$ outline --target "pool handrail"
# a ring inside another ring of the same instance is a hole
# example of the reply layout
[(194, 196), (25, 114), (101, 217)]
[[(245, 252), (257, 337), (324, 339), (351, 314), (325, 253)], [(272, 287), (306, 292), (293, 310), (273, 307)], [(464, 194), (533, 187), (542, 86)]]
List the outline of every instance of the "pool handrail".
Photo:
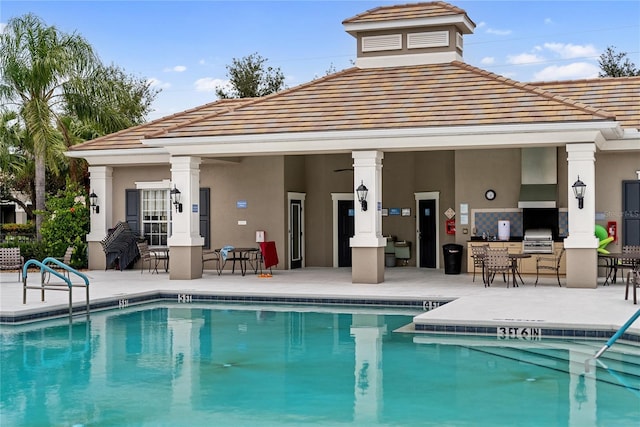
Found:
[(634, 322), (640, 315), (640, 308), (635, 314), (631, 316), (625, 324), (612, 336), (602, 348), (598, 351), (594, 357), (594, 359), (598, 359), (604, 352), (614, 344), (619, 337), (623, 335), (626, 331)]
[(592, 360), (596, 360), (618, 340), (626, 331), (640, 316), (640, 310), (639, 308), (627, 321), (606, 343), (594, 356), (593, 358), (588, 358), (585, 362), (585, 371), (589, 373), (589, 362)]
[[(80, 272), (74, 269), (56, 258), (52, 257), (46, 257), (42, 262), (46, 267), (48, 263), (54, 263), (59, 267), (82, 278), (84, 282), (84, 285), (76, 285), (79, 286), (89, 286), (89, 280), (87, 276)], [(56, 271), (56, 276), (60, 277), (61, 275)], [(67, 283), (72, 286), (70, 279)], [(51, 270), (54, 271), (56, 270)]]
[[(86, 314), (89, 315), (90, 311), (89, 280), (87, 276), (83, 274), (57, 259), (53, 257), (47, 257), (41, 262), (34, 259), (28, 260), (23, 267), (23, 304), (26, 304), (26, 293), (27, 289), (37, 289), (41, 290), (41, 301), (44, 301), (45, 295), (45, 290), (67, 290), (69, 293), (69, 320), (72, 321), (72, 315), (73, 311), (72, 304), (72, 290), (74, 285), (70, 278), (60, 273), (46, 264), (55, 264), (60, 268), (81, 278), (85, 284), (74, 284), (77, 286), (86, 288)], [(28, 269), (32, 264), (40, 268), (40, 273), (41, 281), (40, 286), (27, 286)], [(54, 284), (44, 283), (44, 278), (45, 272), (53, 275), (63, 280), (67, 285), (66, 289), (63, 289), (60, 284)]]

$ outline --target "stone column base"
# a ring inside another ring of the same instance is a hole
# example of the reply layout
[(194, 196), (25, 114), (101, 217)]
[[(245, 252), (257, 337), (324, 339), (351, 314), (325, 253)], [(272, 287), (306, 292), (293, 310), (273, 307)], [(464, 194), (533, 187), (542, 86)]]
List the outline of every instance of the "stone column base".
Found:
[(170, 280), (188, 280), (200, 278), (202, 277), (202, 246), (170, 246), (169, 275)]
[(89, 241), (87, 250), (88, 254), (88, 266), (89, 270), (106, 270), (106, 256), (101, 243), (98, 241)]
[(576, 248), (574, 249), (566, 249), (566, 276), (567, 288), (597, 288), (597, 250), (590, 248)]
[(360, 283), (375, 284), (384, 282), (384, 247), (352, 247), (352, 283)]

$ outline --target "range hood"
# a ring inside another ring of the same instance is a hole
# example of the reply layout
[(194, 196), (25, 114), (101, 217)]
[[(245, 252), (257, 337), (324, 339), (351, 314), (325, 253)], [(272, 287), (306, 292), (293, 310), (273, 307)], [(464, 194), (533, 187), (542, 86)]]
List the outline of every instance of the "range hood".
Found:
[(521, 184), (518, 205), (519, 208), (555, 208), (557, 204), (557, 155), (555, 147), (537, 147), (533, 148), (522, 148), (521, 153)]

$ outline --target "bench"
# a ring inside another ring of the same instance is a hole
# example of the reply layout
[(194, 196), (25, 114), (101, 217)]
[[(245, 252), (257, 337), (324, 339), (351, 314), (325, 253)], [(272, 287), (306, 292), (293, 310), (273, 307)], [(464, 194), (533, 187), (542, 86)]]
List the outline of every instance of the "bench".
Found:
[(24, 264), (24, 259), (20, 253), (20, 248), (0, 248), (0, 270), (18, 270), (18, 277), (20, 282), (22, 279), (22, 268)]

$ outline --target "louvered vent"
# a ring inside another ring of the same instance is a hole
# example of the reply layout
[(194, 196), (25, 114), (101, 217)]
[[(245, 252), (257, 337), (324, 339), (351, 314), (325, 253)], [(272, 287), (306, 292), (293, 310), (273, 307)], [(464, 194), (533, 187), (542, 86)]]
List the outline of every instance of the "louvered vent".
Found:
[(456, 45), (458, 49), (462, 50), (463, 48), (463, 37), (460, 33), (456, 33)]
[(392, 35), (376, 36), (362, 37), (362, 51), (365, 52), (377, 51), (396, 50), (400, 50), (402, 47), (402, 38), (401, 34), (396, 34)]
[(412, 33), (408, 34), (407, 45), (408, 49), (426, 48), (435, 47), (445, 47), (449, 45), (449, 32), (445, 31), (438, 31), (436, 32)]

